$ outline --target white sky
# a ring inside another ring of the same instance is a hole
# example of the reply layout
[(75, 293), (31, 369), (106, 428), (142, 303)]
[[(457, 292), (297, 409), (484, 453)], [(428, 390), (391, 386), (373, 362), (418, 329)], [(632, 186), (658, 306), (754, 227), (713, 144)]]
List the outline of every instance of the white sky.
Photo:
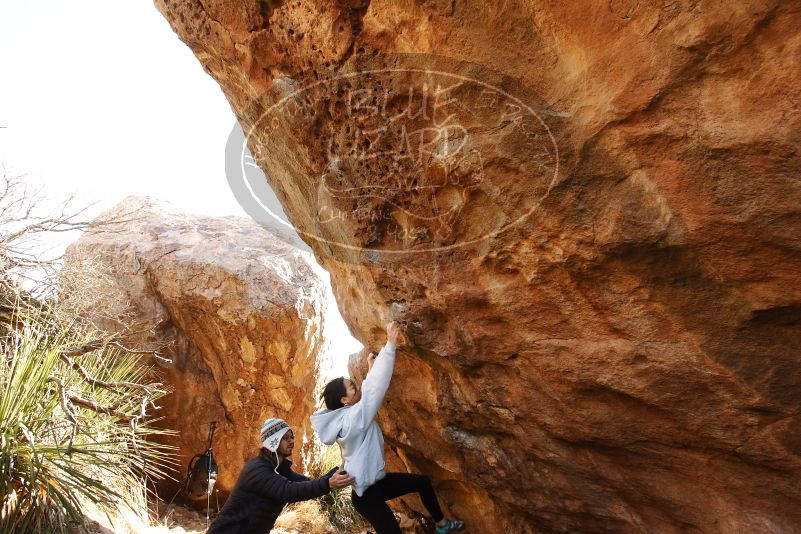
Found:
[(165, 198), (183, 210), (209, 214), (243, 214), (224, 180), (224, 143), (236, 121), (221, 91), (149, 1), (54, 0), (38, 2), (15, 2), (4, 0), (0, 4), (0, 120), (0, 156), (6, 165), (47, 182), (50, 196), (77, 191), (110, 207), (128, 192)]
[[(149, 0), (48, 0), (37, 2), (0, 0), (0, 127), (0, 162), (12, 172), (25, 173), (32, 182), (46, 184), (47, 195), (55, 200), (76, 192), (81, 203), (97, 202), (95, 213), (111, 207), (128, 194), (145, 195), (167, 200), (183, 211), (211, 215), (245, 215), (230, 190), (224, 174), (224, 146), (236, 120), (218, 85), (204, 71), (190, 50), (181, 42)], [(329, 328), (337, 357), (356, 351), (362, 346), (349, 335), (333, 302), (329, 302)], [(344, 358), (338, 358), (333, 373), (346, 374)]]

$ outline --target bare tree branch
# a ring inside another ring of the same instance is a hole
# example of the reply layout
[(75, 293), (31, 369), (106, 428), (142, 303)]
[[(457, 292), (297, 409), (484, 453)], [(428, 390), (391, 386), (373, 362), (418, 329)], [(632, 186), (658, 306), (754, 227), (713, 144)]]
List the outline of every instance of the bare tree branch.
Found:
[[(19, 281), (22, 286), (34, 286), (38, 297), (45, 298), (51, 297), (57, 292), (58, 284), (56, 280), (62, 259), (62, 253), (49, 254), (46, 247), (52, 236), (72, 232), (97, 232), (112, 233), (124, 231), (126, 223), (135, 220), (141, 208), (118, 211), (114, 214), (93, 220), (89, 216), (89, 211), (96, 205), (91, 203), (77, 207), (74, 194), (54, 205), (46, 199), (42, 187), (33, 187), (23, 174), (10, 174), (3, 165), (3, 173), (0, 177), (0, 278)], [(3, 289), (13, 289), (12, 283)], [(42, 283), (32, 283), (38, 279)]]
[[(107, 406), (83, 397), (69, 393), (62, 380), (55, 377), (51, 377), (47, 380), (57, 385), (60, 389), (61, 394), (68, 399), (68, 403), (86, 408), (95, 412), (100, 413), (116, 417), (128, 423), (143, 416), (141, 414), (133, 415), (120, 411), (117, 406)], [(68, 414), (71, 408), (67, 407)]]
[(123, 388), (139, 389), (146, 392), (150, 392), (162, 385), (157, 383), (151, 384), (141, 384), (132, 382), (120, 381), (110, 382), (99, 379), (90, 375), (86, 369), (73, 359), (62, 352), (59, 357), (81, 376), (87, 383), (95, 387), (100, 387), (113, 390)]
[(155, 350), (133, 349), (128, 348), (124, 346), (118, 342), (112, 340), (109, 344), (122, 350), (125, 352), (136, 354), (144, 354), (152, 356), (155, 359), (163, 363), (168, 364), (172, 364), (172, 360), (164, 357), (160, 355), (159, 351)]
[[(59, 387), (60, 404), (64, 413), (71, 425), (70, 440), (69, 438), (68, 450), (72, 449), (72, 444), (79, 428), (79, 424), (77, 418), (74, 408), (69, 402), (69, 400), (65, 387)], [(57, 384), (61, 386), (61, 382), (58, 380)]]
[(89, 341), (79, 346), (71, 347), (60, 354), (61, 358), (70, 365), (72, 366), (73, 362), (72, 358), (81, 356), (88, 353), (104, 348), (108, 346), (112, 346), (127, 353), (148, 355), (164, 363), (172, 363), (171, 359), (161, 356), (158, 350), (136, 349), (130, 348), (113, 339), (102, 340), (98, 339)]

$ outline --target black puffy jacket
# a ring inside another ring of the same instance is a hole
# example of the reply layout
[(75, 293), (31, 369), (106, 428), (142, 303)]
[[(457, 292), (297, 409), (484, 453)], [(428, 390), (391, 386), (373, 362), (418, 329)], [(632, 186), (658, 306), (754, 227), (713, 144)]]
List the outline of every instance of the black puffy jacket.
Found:
[(266, 456), (260, 456), (247, 461), (230, 496), (206, 534), (266, 534), (272, 529), (277, 518), (287, 503), (313, 499), (330, 492), (329, 479), (337, 469), (333, 469), (321, 478), (312, 480), (292, 471), (290, 461), (283, 460), (278, 468), (278, 475), (275, 471), (275, 461)]

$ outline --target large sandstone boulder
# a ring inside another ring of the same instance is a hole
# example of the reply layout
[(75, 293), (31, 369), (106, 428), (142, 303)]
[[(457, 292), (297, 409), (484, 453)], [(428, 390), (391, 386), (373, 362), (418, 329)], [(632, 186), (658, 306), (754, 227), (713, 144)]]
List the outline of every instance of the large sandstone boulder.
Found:
[(129, 197), (101, 217), (123, 218), (128, 222), (85, 234), (67, 250), (64, 272), (68, 287), (77, 288), (79, 294), (65, 294), (65, 302), (102, 329), (120, 336), (126, 346), (141, 349), (155, 349), (173, 362), (156, 369), (172, 392), (160, 402), (163, 427), (178, 430), (178, 435), (166, 441), (178, 447), (181, 475), (192, 455), (205, 450), (210, 421), (219, 422), (213, 447), (220, 467), (218, 486), (224, 493), (231, 489), (245, 460), (259, 450), (258, 428), (267, 417), (286, 418), (296, 431), (296, 461), (300, 462), (304, 441), (308, 454), (311, 434), (308, 418), (315, 405), (313, 396), (321, 365), (327, 361), (323, 341), (324, 287), (301, 253), (277, 240), (249, 219), (200, 217), (180, 214), (169, 206), (145, 199)]
[(245, 130), (251, 155), (264, 171), (291, 222), (332, 275), (335, 294), (348, 324), (363, 344), (378, 349), (385, 319), (402, 320), (408, 336), (381, 420), (394, 465), (431, 474), (445, 503), (479, 532), (793, 532), (801, 522), (801, 181), (801, 108), (801, 11), (793, 1), (650, 1), (288, 1), (156, 0), (156, 5), (224, 91)]

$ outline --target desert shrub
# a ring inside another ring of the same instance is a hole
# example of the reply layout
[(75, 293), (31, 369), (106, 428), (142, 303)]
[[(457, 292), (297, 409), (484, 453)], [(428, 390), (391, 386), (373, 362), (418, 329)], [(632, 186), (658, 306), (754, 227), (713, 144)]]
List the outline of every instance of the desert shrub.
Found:
[(81, 532), (86, 527), (83, 511), (87, 504), (108, 511), (127, 502), (127, 488), (141, 488), (144, 477), (163, 477), (162, 467), (169, 458), (169, 449), (148, 439), (165, 431), (152, 428), (148, 408), (165, 393), (158, 384), (149, 383), (150, 370), (138, 355), (114, 348), (98, 339), (90, 339), (57, 321), (46, 311), (21, 311), (18, 307), (13, 318), (0, 329), (0, 533), (23, 532)]

